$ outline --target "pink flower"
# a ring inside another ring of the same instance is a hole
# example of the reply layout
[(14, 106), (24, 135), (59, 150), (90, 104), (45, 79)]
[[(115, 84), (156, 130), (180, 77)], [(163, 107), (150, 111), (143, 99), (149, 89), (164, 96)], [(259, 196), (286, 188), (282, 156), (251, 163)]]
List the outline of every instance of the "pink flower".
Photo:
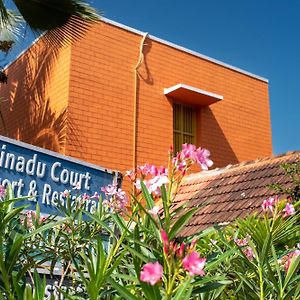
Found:
[(101, 191), (105, 193), (105, 195), (113, 195), (117, 192), (117, 188), (116, 184), (112, 184), (114, 185), (109, 185), (101, 188)]
[(285, 263), (284, 267), (286, 272), (287, 272), (290, 266), (291, 262), (291, 261), (295, 255), (296, 257), (300, 255), (300, 250), (297, 249), (287, 255), (287, 261)]
[(197, 149), (195, 145), (189, 144), (183, 144), (182, 146), (182, 150), (178, 153), (176, 157), (173, 158), (173, 164), (176, 166), (177, 170), (184, 171), (184, 170), (189, 168), (192, 164), (197, 163), (200, 165), (203, 170), (206, 170), (213, 165), (213, 162), (209, 159), (210, 153), (208, 150), (200, 147), (198, 148)]
[(160, 187), (165, 184), (168, 184), (169, 182), (169, 180), (167, 176), (162, 175), (158, 175), (154, 177), (145, 183), (149, 191), (149, 193), (153, 193), (157, 195), (160, 195)]
[(295, 214), (296, 213), (295, 210), (294, 206), (292, 204), (288, 203), (287, 203), (283, 211), (285, 212), (284, 216), (287, 217)]
[(65, 192), (61, 192), (61, 196), (65, 197), (69, 197), (70, 195), (70, 191), (68, 190), (63, 191)]
[(164, 247), (165, 246), (169, 244), (167, 233), (162, 229), (161, 232), (161, 236)]
[[(34, 222), (37, 222), (39, 224), (43, 223), (47, 218), (46, 216), (40, 216), (39, 220), (37, 220), (36, 212), (31, 210), (26, 212), (26, 227), (30, 229), (34, 227)], [(25, 225), (25, 219), (21, 217), (20, 220), (23, 225)]]
[(182, 150), (180, 154), (180, 158), (183, 160), (188, 159), (194, 159), (196, 150), (196, 146), (192, 144), (183, 144), (182, 146)]
[(99, 195), (96, 191), (92, 197), (91, 195), (91, 199), (94, 199), (99, 200)]
[(236, 239), (234, 240), (237, 245), (237, 246), (242, 247), (248, 245), (248, 241), (245, 237), (244, 239)]
[(3, 185), (0, 185), (0, 198), (3, 198), (5, 195), (5, 189)]
[[(165, 184), (169, 183), (169, 180), (167, 176), (162, 175), (158, 175), (149, 180), (145, 180), (143, 181), (148, 190), (150, 194), (153, 193), (156, 195), (160, 196), (161, 192), (160, 189), (163, 184)], [(141, 190), (141, 180), (139, 179), (137, 179), (135, 183), (136, 188), (139, 190)]]
[(117, 185), (115, 183), (114, 185), (110, 185), (101, 188), (101, 191), (104, 192), (107, 197), (107, 199), (102, 202), (103, 206), (106, 206), (110, 208), (113, 213), (121, 211), (126, 209), (126, 206), (128, 202), (128, 198), (125, 192), (121, 189), (117, 189)]
[(252, 261), (253, 260), (255, 256), (253, 251), (251, 247), (247, 247), (247, 248), (243, 250), (243, 252), (248, 259), (250, 261)]
[(194, 251), (192, 252), (186, 256), (184, 258), (182, 262), (183, 263), (183, 267), (188, 271), (190, 276), (197, 275), (203, 276), (205, 275), (204, 268), (206, 260), (206, 258), (200, 258), (200, 256), (198, 252)]
[(90, 199), (90, 196), (88, 194), (84, 193), (82, 196), (82, 200), (85, 201)]
[(271, 197), (263, 201), (262, 207), (263, 211), (267, 212), (265, 211), (270, 210), (273, 214), (274, 207), (276, 203), (277, 202), (275, 198)]
[(195, 154), (195, 158), (197, 163), (200, 164), (201, 168), (204, 170), (209, 170), (207, 169), (213, 165), (212, 159), (211, 161), (209, 158), (210, 154), (209, 150), (205, 149), (200, 147), (201, 148), (198, 148)]
[(154, 262), (156, 263), (148, 263), (144, 265), (142, 270), (140, 273), (140, 279), (141, 281), (150, 283), (152, 286), (156, 284), (157, 282), (161, 280), (163, 273), (163, 268), (159, 262)]
[(147, 176), (150, 172), (151, 168), (152, 165), (151, 165), (147, 163), (145, 165), (141, 166), (138, 167), (138, 168), (143, 176)]
[(180, 248), (178, 250), (178, 256), (181, 258), (183, 256), (185, 248), (185, 244), (183, 242), (180, 246)]
[(136, 177), (136, 175), (135, 170), (127, 170), (125, 173), (125, 177), (128, 177), (130, 181), (133, 181), (131, 182), (135, 181)]

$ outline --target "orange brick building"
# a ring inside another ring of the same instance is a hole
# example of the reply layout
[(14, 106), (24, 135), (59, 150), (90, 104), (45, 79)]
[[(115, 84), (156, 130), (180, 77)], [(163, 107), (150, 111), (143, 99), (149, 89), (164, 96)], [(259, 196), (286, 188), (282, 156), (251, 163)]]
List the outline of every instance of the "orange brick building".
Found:
[(1, 110), (5, 121), (1, 125), (1, 134), (56, 151), (112, 169), (123, 171), (131, 168), (136, 164), (150, 163), (159, 164), (165, 163), (166, 153), (172, 143), (193, 142), (209, 149), (216, 167), (271, 155), (272, 151), (268, 85), (268, 80), (152, 36), (109, 20), (104, 19), (92, 27), (90, 31), (80, 40), (58, 51), (48, 48), (42, 37), (7, 67), (8, 84), (1, 86)]

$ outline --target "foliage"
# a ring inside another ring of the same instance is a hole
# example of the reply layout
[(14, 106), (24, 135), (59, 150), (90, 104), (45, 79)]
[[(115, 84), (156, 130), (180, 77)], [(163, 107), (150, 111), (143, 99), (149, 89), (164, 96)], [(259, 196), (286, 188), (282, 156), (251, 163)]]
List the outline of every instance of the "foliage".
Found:
[(271, 184), (269, 187), (273, 189), (279, 194), (284, 194), (286, 195), (294, 201), (299, 201), (300, 199), (300, 175), (299, 177), (300, 171), (300, 158), (299, 160), (293, 163), (286, 163), (281, 165), (282, 168), (287, 176), (291, 179), (292, 183), (293, 183), (291, 187), (286, 187), (281, 184), (275, 183)]
[[(173, 204), (177, 189), (186, 173), (193, 164), (198, 163), (204, 168), (208, 168), (212, 163), (207, 150), (184, 144), (182, 151), (174, 157), (170, 149), (168, 169), (147, 164), (125, 173), (132, 183), (132, 192), (130, 198), (115, 184), (102, 188), (103, 201), (97, 193), (93, 197), (99, 199), (97, 209), (91, 214), (84, 209), (89, 196), (67, 191), (63, 193), (58, 208), (62, 217), (42, 216), (38, 204), (35, 212), (27, 211), (25, 206), (18, 206), (19, 199), (14, 198), (10, 188), (0, 190), (0, 299), (71, 299), (208, 299), (300, 299), (300, 247), (299, 243), (300, 227), (298, 208), (299, 202), (276, 198), (266, 199), (262, 204), (263, 216), (254, 215), (238, 221), (224, 228), (217, 227), (209, 228), (192, 237), (184, 238), (180, 237), (180, 231), (198, 209), (186, 210), (184, 206), (174, 208)], [(52, 278), (56, 278), (57, 282), (53, 288), (48, 282)]]

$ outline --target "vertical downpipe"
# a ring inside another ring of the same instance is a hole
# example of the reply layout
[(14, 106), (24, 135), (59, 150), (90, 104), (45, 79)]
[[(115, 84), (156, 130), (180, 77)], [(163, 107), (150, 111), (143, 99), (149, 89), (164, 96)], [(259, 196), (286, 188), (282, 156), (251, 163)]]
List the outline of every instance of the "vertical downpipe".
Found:
[(137, 164), (137, 129), (138, 101), (138, 69), (142, 63), (144, 59), (143, 49), (145, 44), (145, 39), (147, 38), (148, 34), (149, 33), (144, 33), (140, 43), (139, 56), (138, 62), (137, 63), (134, 69), (134, 117), (133, 142), (133, 152), (132, 163), (132, 167), (135, 171)]

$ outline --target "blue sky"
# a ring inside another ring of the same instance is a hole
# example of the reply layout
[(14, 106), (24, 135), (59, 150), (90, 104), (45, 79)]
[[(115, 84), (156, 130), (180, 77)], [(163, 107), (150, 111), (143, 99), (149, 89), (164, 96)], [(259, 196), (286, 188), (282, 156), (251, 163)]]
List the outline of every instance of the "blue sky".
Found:
[[(271, 112), (273, 147), (273, 152), (277, 154), (293, 150), (300, 150), (300, 140), (298, 136), (300, 129), (298, 118), (300, 107), (300, 1), (296, 0), (283, 1), (285, 0), (211, 0), (207, 1), (201, 0), (186, 1), (172, 0), (156, 0), (146, 1), (94, 0), (93, 5), (101, 10), (103, 16), (193, 50), (203, 54), (269, 79), (269, 88)], [(23, 45), (18, 45), (13, 52), (19, 52), (27, 44), (25, 40)]]

